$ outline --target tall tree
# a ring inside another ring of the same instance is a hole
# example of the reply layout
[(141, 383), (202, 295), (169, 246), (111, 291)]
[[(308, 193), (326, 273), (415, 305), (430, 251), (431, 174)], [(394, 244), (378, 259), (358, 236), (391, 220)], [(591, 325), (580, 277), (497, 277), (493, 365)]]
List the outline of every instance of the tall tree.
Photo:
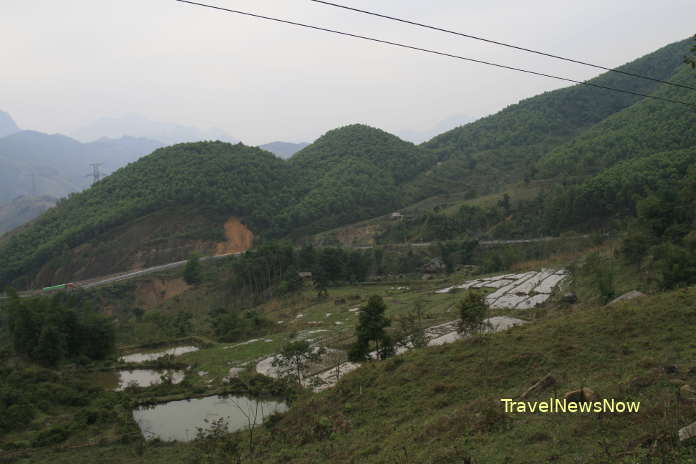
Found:
[(458, 305), (460, 317), (459, 325), (458, 329), (460, 333), (464, 333), (470, 335), (477, 335), (482, 333), (486, 327), (485, 321), (488, 311), (484, 295), (481, 293), (473, 290), (467, 292), (464, 298)]
[(379, 359), (383, 359), (392, 355), (394, 351), (393, 341), (390, 336), (386, 333), (385, 329), (391, 325), (391, 320), (385, 316), (386, 305), (381, 296), (375, 295), (370, 297), (367, 304), (361, 308), (359, 315), (359, 321), (355, 331), (357, 340), (352, 346), (349, 352), (349, 359), (352, 361), (362, 361), (370, 358), (370, 352), (373, 347)]

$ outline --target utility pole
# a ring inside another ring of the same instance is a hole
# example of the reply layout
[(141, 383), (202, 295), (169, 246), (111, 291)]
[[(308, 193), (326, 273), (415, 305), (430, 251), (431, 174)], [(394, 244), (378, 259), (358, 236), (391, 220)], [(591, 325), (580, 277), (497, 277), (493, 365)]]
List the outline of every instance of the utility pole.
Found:
[(101, 178), (103, 174), (100, 172), (99, 167), (103, 165), (105, 163), (91, 163), (90, 165), (92, 168), (92, 173), (85, 175), (85, 177), (92, 177), (92, 184), (98, 182)]

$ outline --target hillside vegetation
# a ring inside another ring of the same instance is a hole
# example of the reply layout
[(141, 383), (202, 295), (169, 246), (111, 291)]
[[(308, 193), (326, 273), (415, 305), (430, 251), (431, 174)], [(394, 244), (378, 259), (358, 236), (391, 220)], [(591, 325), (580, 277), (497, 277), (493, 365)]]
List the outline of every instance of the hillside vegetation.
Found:
[[(420, 147), (383, 131), (359, 124), (333, 129), (285, 162), (260, 149), (217, 142), (182, 144), (164, 148), (120, 170), (87, 191), (62, 202), (29, 227), (14, 234), (0, 246), (0, 282), (7, 283), (38, 270), (43, 263), (65, 251), (99, 239), (100, 235), (163, 208), (197, 208), (208, 217), (211, 231), (221, 227), (226, 217), (239, 217), (260, 238), (287, 237), (302, 240), (305, 236), (387, 213), (433, 195), (457, 192), (468, 200), (522, 181), (541, 184), (536, 198), (502, 199), (492, 206), (448, 205), (446, 211), (421, 211), (414, 224), (418, 231), (386, 232), (382, 238), (444, 240), (469, 236), (507, 238), (555, 234), (572, 229), (607, 228), (611, 220), (635, 214), (635, 200), (659, 182), (684, 178), (696, 140), (693, 130), (696, 114), (687, 107), (584, 86), (572, 86), (527, 99), (496, 114), (438, 136)], [(696, 86), (696, 75), (682, 60), (690, 44), (682, 40), (623, 66), (623, 70)], [(594, 79), (594, 83), (696, 103), (694, 92), (607, 72)], [(424, 231), (422, 227), (434, 227), (438, 230)], [(191, 240), (203, 238), (193, 233)]]
[[(389, 211), (398, 205), (397, 184), (415, 173), (428, 159), (421, 156), (423, 151), (384, 132), (362, 125), (356, 125), (332, 131), (289, 161), (284, 161), (261, 149), (218, 142), (182, 144), (160, 149), (104, 179), (88, 190), (61, 201), (32, 225), (12, 235), (0, 249), (0, 257), (4, 264), (0, 269), (0, 282), (9, 282), (28, 271), (35, 270), (60, 253), (99, 238), (118, 227), (166, 208), (197, 208), (210, 218), (210, 232), (190, 239), (208, 238), (230, 216), (240, 217), (256, 234), (272, 237), (282, 236), (297, 228), (315, 223), (313, 229), (338, 225)], [(340, 146), (353, 146), (353, 150), (339, 151)]]
[[(524, 100), (497, 113), (470, 124), (447, 132), (426, 143), (424, 147), (436, 152), (442, 162), (438, 167), (419, 176), (407, 189), (411, 199), (418, 199), (439, 193), (470, 190), (472, 196), (493, 191), (503, 185), (536, 176), (533, 164), (557, 148), (606, 118), (639, 102), (641, 97), (578, 85), (549, 92)], [(683, 57), (689, 47), (689, 41), (685, 40), (667, 46), (623, 66), (618, 69), (661, 79), (671, 80), (673, 75), (682, 65)], [(606, 73), (588, 82), (600, 85), (651, 94), (660, 84), (612, 73)], [(687, 90), (668, 91), (671, 97), (678, 93), (683, 95)]]

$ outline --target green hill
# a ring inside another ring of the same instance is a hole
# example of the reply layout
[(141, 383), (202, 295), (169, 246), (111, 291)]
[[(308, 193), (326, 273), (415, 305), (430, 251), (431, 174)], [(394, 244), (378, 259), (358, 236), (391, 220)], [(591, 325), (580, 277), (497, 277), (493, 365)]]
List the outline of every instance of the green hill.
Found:
[[(35, 270), (60, 253), (99, 238), (104, 233), (154, 212), (168, 208), (178, 209), (183, 212), (192, 205), (209, 212), (211, 217), (220, 212), (244, 217), (253, 229), (267, 230), (271, 228), (272, 218), (288, 200), (283, 194), (287, 177), (287, 166), (283, 161), (260, 149), (218, 142), (205, 142), (177, 145), (159, 150), (125, 167), (86, 190), (61, 201), (27, 228), (13, 235), (0, 250), (0, 259), (3, 263), (0, 273), (0, 281), (9, 281), (30, 270)], [(220, 227), (225, 219), (217, 218), (219, 222), (209, 225), (208, 235), (215, 234), (214, 226)]]
[[(160, 149), (116, 172), (82, 193), (72, 195), (49, 211), (29, 227), (11, 236), (0, 247), (0, 282), (10, 282), (23, 275), (27, 278), (52, 261), (51, 269), (84, 269), (73, 261), (96, 260), (111, 263), (98, 269), (105, 273), (123, 270), (124, 262), (110, 257), (114, 247), (128, 254), (137, 254), (150, 244), (160, 246), (168, 238), (184, 237), (192, 241), (206, 241), (201, 251), (209, 252), (213, 243), (222, 239), (222, 225), (229, 216), (240, 217), (256, 235), (277, 237), (306, 230), (318, 230), (385, 213), (398, 206), (398, 184), (413, 176), (433, 160), (428, 152), (377, 129), (356, 125), (332, 131), (288, 161), (284, 161), (261, 149), (218, 142), (206, 142), (182, 144)], [(109, 243), (96, 257), (68, 252), (89, 243)], [(159, 211), (158, 220), (168, 224), (180, 223), (176, 228), (161, 227), (151, 220), (141, 221)], [(54, 271), (42, 273), (38, 283), (58, 278)], [(147, 236), (147, 241), (132, 241), (130, 229), (139, 230), (138, 237)], [(185, 227), (176, 217), (193, 214)], [(169, 260), (186, 256), (167, 254)], [(122, 229), (123, 236), (113, 234)], [(189, 249), (177, 241), (176, 246)], [(142, 250), (133, 248), (135, 242)], [(61, 273), (61, 278), (72, 278)]]
[(381, 130), (357, 124), (330, 131), (313, 143), (293, 156), (290, 163), (301, 187), (302, 200), (289, 209), (289, 225), (296, 235), (323, 230), (339, 225), (385, 213), (399, 207), (403, 204), (399, 197), (400, 186), (434, 164), (436, 160), (433, 153)]
[[(409, 197), (414, 200), (440, 193), (459, 191), (470, 191), (475, 195), (492, 192), (504, 185), (535, 176), (534, 163), (608, 117), (641, 101), (641, 97), (586, 86), (576, 85), (529, 98), (492, 115), (434, 138), (422, 146), (436, 152), (442, 162), (435, 168), (421, 175), (408, 186)], [(661, 79), (672, 79), (681, 66), (691, 41), (685, 40), (667, 46), (618, 68), (625, 71)], [(652, 81), (637, 79), (614, 73), (606, 73), (588, 82), (648, 94), (658, 89), (660, 85)], [(678, 89), (664, 89), (671, 96), (684, 95), (685, 91)], [(674, 108), (666, 111), (680, 111)], [(562, 161), (558, 166), (563, 169)]]
[[(84, 258), (65, 255), (88, 242), (95, 243), (117, 228), (126, 228), (157, 211), (165, 224), (190, 223), (182, 229), (162, 228), (145, 220), (149, 245), (168, 238), (185, 238), (193, 248), (208, 252), (222, 233), (222, 223), (231, 216), (240, 217), (255, 234), (264, 237), (301, 237), (388, 213), (434, 195), (457, 192), (466, 199), (493, 192), (524, 179), (542, 181), (537, 199), (513, 200), (502, 209), (486, 216), (501, 224), (486, 223), (485, 233), (500, 238), (556, 233), (580, 224), (588, 230), (596, 223), (587, 221), (598, 210), (606, 223), (613, 215), (632, 214), (635, 194), (644, 194), (647, 187), (638, 185), (646, 175), (654, 183), (684, 177), (695, 142), (696, 113), (679, 105), (578, 85), (532, 97), (489, 117), (442, 134), (420, 147), (378, 129), (358, 124), (332, 130), (285, 162), (260, 149), (215, 142), (181, 144), (159, 150), (117, 172), (87, 191), (73, 196), (0, 245), (0, 282), (15, 281), (19, 276), (29, 277), (47, 262), (62, 254), (66, 263)], [(696, 74), (681, 62), (691, 43), (682, 40), (625, 65), (620, 69), (696, 86)], [(696, 103), (694, 92), (607, 72), (590, 82)], [(634, 171), (628, 178), (611, 167), (623, 162)], [(147, 244), (143, 242), (127, 250), (137, 256)], [(118, 235), (112, 235), (109, 247), (120, 248)], [(103, 271), (122, 270), (115, 262)], [(183, 213), (192, 214), (190, 222), (181, 219)], [(181, 242), (169, 242), (168, 248), (182, 246)], [(460, 220), (464, 221), (473, 214), (469, 210)], [(456, 204), (447, 211), (461, 211)], [(51, 280), (50, 272), (39, 280)]]

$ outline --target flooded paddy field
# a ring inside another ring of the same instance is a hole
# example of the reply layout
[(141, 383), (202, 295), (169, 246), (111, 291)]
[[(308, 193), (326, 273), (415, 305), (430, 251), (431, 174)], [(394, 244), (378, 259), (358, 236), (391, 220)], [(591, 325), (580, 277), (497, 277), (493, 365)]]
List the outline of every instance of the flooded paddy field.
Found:
[(248, 427), (250, 422), (258, 427), (266, 417), (277, 412), (285, 412), (288, 408), (287, 404), (280, 401), (251, 399), (243, 396), (217, 396), (175, 401), (151, 406), (141, 406), (133, 411), (133, 417), (145, 438), (152, 439), (157, 438), (164, 441), (189, 441), (195, 439), (199, 429), (207, 429), (215, 422), (221, 419), (225, 422), (229, 431), (235, 431)]

